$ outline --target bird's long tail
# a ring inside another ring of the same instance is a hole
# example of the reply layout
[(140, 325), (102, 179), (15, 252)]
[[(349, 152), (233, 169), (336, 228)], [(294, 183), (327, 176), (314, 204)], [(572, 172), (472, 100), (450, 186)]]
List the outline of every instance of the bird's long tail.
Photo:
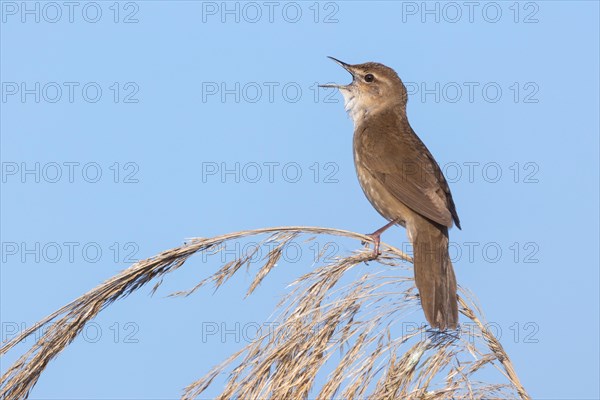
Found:
[(420, 296), (422, 306), (427, 320), (432, 327), (442, 330), (449, 329), (456, 329), (458, 320), (457, 283), (448, 251), (448, 228), (422, 218), (417, 222), (411, 234), (411, 238), (413, 242), (415, 280)]

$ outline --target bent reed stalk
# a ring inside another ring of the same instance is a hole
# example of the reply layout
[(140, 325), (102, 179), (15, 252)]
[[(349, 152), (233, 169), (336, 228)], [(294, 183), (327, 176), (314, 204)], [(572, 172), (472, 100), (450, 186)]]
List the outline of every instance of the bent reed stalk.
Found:
[[(469, 331), (430, 332), (426, 326), (415, 326), (408, 332), (398, 333), (399, 327), (410, 313), (421, 310), (410, 264), (411, 258), (400, 250), (382, 242), (382, 254), (374, 261), (371, 250), (363, 248), (324, 263), (291, 283), (289, 292), (275, 309), (276, 329), (260, 336), (184, 389), (182, 399), (198, 399), (218, 377), (227, 372), (226, 382), (216, 398), (264, 399), (331, 399), (337, 397), (348, 399), (383, 399), (402, 398), (429, 399), (530, 398), (518, 379), (511, 361), (498, 340), (488, 331), (481, 311), (469, 293), (461, 288), (459, 303), (463, 326), (470, 326)], [(41, 328), (45, 333), (1, 376), (0, 399), (26, 399), (47, 365), (79, 335), (86, 324), (112, 303), (127, 296), (154, 280), (153, 293), (158, 289), (165, 275), (178, 269), (194, 254), (216, 255), (232, 240), (263, 236), (259, 244), (269, 244), (271, 249), (262, 259), (246, 294), (251, 295), (281, 260), (285, 246), (297, 238), (308, 244), (323, 234), (371, 242), (368, 236), (344, 230), (316, 227), (290, 226), (241, 231), (210, 238), (193, 238), (183, 245), (138, 262), (25, 330), (0, 348), (1, 356)], [(190, 289), (175, 293), (171, 296), (187, 296), (211, 283), (218, 289), (244, 267), (255, 263), (256, 249), (224, 264), (214, 273)], [(343, 275), (368, 261), (368, 271), (347, 283), (342, 283)], [(481, 382), (478, 373), (491, 370), (498, 382)]]

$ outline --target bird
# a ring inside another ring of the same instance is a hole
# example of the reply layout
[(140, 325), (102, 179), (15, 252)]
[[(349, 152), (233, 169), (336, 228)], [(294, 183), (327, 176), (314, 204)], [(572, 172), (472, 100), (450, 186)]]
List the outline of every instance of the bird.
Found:
[(412, 128), (408, 120), (406, 110), (408, 95), (405, 85), (393, 69), (380, 63), (373, 62), (351, 65), (334, 58), (329, 57), (352, 75), (352, 82), (346, 85), (336, 84), (325, 84), (319, 86), (338, 89), (344, 98), (344, 106), (354, 124), (353, 147), (355, 169), (362, 190), (373, 207), (389, 222), (369, 235), (374, 243), (373, 258), (378, 258), (381, 234), (393, 225), (404, 226), (412, 245), (415, 282), (425, 317), (430, 326), (439, 330), (456, 329), (458, 324), (458, 304), (456, 279), (448, 249), (449, 241), (448, 230), (454, 225), (461, 230), (460, 222), (448, 183), (434, 157)]

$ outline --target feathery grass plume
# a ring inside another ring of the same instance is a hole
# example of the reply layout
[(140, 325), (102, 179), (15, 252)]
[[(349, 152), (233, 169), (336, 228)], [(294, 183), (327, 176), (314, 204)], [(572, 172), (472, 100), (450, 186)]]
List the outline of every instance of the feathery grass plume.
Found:
[[(472, 328), (467, 332), (433, 332), (408, 320), (409, 314), (422, 312), (410, 265), (411, 258), (396, 248), (382, 243), (382, 255), (373, 261), (370, 250), (364, 249), (336, 257), (295, 280), (276, 310), (274, 329), (260, 335), (253, 341), (184, 389), (182, 399), (198, 398), (225, 372), (228, 377), (217, 398), (328, 399), (338, 397), (350, 399), (374, 399), (411, 398), (428, 399), (529, 398), (501, 344), (487, 329), (480, 310), (467, 292), (461, 289), (460, 311), (466, 319), (462, 323)], [(209, 256), (218, 254), (229, 241), (266, 235), (254, 250), (222, 265), (217, 271), (190, 289), (171, 294), (175, 296), (188, 296), (211, 282), (218, 289), (245, 266), (249, 269), (260, 246), (268, 243), (271, 249), (262, 260), (246, 294), (251, 295), (282, 258), (283, 251), (293, 240), (310, 235), (303, 243), (314, 241), (317, 235), (331, 235), (371, 242), (370, 237), (352, 232), (326, 228), (293, 226), (242, 231), (207, 239), (196, 238), (181, 246), (137, 263), (45, 318), (33, 327), (26, 330), (0, 348), (0, 356), (41, 328), (46, 333), (1, 376), (0, 397), (4, 399), (25, 399), (50, 361), (75, 339), (87, 323), (112, 302), (127, 296), (151, 281), (157, 280), (151, 292), (156, 291), (165, 275), (181, 267), (192, 255), (203, 252)], [(360, 272), (358, 267), (369, 261), (367, 272)], [(348, 277), (350, 270), (360, 274), (358, 278)]]

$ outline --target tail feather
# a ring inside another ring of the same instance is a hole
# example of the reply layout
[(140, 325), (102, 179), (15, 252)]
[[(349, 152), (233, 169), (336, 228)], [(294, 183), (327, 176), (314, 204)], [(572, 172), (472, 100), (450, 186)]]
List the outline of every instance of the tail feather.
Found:
[(415, 226), (411, 236), (413, 241), (415, 280), (419, 293), (426, 319), (433, 328), (446, 329), (456, 329), (458, 322), (457, 286), (452, 264), (448, 252), (448, 228), (422, 218)]

